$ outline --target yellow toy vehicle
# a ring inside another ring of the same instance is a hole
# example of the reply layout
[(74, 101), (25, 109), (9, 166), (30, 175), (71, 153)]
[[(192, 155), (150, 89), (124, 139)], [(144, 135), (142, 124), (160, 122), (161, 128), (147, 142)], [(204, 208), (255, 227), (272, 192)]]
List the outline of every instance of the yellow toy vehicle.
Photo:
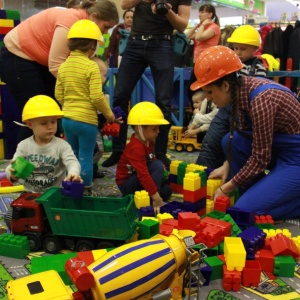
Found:
[(181, 126), (172, 126), (169, 133), (169, 137), (168, 148), (172, 150), (176, 150), (178, 152), (186, 151), (188, 152), (192, 152), (197, 149), (198, 151), (201, 147), (201, 143), (197, 143), (197, 137), (190, 137), (188, 138), (184, 137), (183, 132), (183, 127)]

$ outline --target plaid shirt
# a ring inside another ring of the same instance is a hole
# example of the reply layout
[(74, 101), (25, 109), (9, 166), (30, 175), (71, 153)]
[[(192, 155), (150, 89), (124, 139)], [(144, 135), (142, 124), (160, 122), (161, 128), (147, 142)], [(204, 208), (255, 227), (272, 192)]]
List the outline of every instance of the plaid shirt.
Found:
[(242, 76), (242, 84), (239, 93), (238, 108), (239, 126), (240, 130), (249, 130), (245, 120), (249, 118), (252, 122), (253, 139), (252, 148), (252, 153), (244, 167), (233, 177), (231, 182), (235, 185), (240, 186), (245, 186), (251, 180), (260, 173), (264, 171), (271, 159), (273, 137), (274, 133), (289, 134), (300, 134), (300, 102), (292, 95), (288, 92), (276, 89), (270, 89), (260, 93), (249, 103), (248, 97), (251, 91), (260, 85), (268, 83), (264, 78)]

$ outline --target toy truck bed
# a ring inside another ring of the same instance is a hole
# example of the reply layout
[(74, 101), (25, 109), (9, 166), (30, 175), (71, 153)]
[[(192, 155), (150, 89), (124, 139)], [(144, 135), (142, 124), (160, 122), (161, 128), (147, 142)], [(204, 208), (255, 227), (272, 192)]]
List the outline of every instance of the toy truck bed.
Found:
[(92, 238), (97, 238), (115, 240), (125, 241), (133, 236), (136, 230), (136, 221), (138, 214), (134, 201), (133, 196), (129, 195), (123, 198), (103, 197), (93, 197), (85, 196), (79, 200), (71, 197), (65, 196), (61, 194), (61, 189), (57, 187), (52, 187), (35, 200), (42, 204), (53, 232), (56, 235)]

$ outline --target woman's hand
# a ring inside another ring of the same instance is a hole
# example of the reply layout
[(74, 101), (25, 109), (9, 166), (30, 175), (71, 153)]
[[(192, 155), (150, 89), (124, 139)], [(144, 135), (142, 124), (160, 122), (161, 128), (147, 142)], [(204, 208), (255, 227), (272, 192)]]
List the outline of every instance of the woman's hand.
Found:
[(223, 165), (220, 167), (212, 171), (209, 176), (208, 179), (213, 179), (220, 178), (222, 180), (222, 184), (224, 184), (226, 181), (227, 180), (230, 168), (229, 162), (227, 161), (225, 161)]

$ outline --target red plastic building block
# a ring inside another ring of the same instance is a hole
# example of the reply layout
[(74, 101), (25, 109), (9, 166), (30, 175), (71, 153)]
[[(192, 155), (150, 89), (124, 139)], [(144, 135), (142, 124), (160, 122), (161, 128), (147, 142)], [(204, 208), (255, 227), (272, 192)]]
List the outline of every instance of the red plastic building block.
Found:
[(231, 207), (230, 206), (230, 198), (227, 196), (218, 196), (214, 204), (214, 210), (217, 210), (225, 213), (227, 208)]
[(223, 280), (222, 284), (225, 291), (236, 291), (234, 292), (240, 291), (241, 285), (241, 272), (239, 271), (233, 270), (235, 271), (229, 271), (225, 265), (223, 267)]
[(271, 250), (267, 250), (263, 249), (259, 251), (258, 251), (255, 256), (255, 260), (257, 260), (259, 261), (263, 271), (273, 273), (274, 269), (274, 256)]
[(272, 251), (275, 257), (276, 256), (281, 255), (281, 256), (286, 255), (284, 256), (291, 255), (294, 259), (299, 257), (300, 255), (299, 251), (293, 240), (292, 240), (280, 233), (274, 237), (270, 238), (270, 246)]
[(257, 260), (246, 260), (245, 266), (242, 272), (242, 285), (246, 287), (250, 287), (251, 286), (256, 287), (259, 285), (262, 268), (259, 261)]
[(272, 217), (273, 216), (267, 215), (259, 215), (261, 216), (256, 215), (255, 218), (255, 223), (258, 224), (270, 224), (274, 225), (274, 221)]
[(112, 136), (115, 137), (119, 136), (120, 126), (119, 124), (115, 123), (111, 124), (105, 124), (102, 130), (102, 135)]

